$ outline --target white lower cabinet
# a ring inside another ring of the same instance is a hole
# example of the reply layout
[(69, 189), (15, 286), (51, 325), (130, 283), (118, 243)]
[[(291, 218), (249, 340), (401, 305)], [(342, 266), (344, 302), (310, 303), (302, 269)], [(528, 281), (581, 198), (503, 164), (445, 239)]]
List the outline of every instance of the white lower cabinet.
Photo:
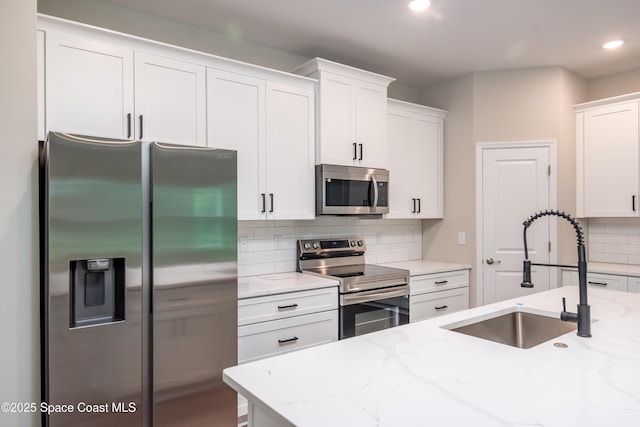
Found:
[[(621, 291), (625, 292), (629, 291), (628, 284), (629, 279), (636, 279), (636, 283), (638, 278), (632, 278), (621, 275), (615, 275), (596, 273), (591, 273), (587, 272), (587, 283), (588, 287), (593, 288), (605, 289)], [(577, 271), (573, 270), (562, 270), (562, 286), (571, 285), (576, 286), (579, 284)]]
[(639, 293), (640, 293), (640, 278), (638, 277), (628, 277), (628, 284), (627, 282), (628, 288), (628, 292)]
[[(337, 287), (325, 288), (242, 299), (238, 303), (238, 363), (240, 364), (284, 353), (338, 340), (338, 296)], [(247, 401), (239, 394), (238, 399), (238, 417), (247, 415)]]
[(410, 323), (469, 308), (469, 270), (455, 271), (412, 276), (410, 283)]
[(242, 326), (238, 328), (238, 359), (239, 363), (247, 362), (324, 343), (335, 341), (337, 337), (338, 325), (338, 315), (337, 310), (323, 312)]

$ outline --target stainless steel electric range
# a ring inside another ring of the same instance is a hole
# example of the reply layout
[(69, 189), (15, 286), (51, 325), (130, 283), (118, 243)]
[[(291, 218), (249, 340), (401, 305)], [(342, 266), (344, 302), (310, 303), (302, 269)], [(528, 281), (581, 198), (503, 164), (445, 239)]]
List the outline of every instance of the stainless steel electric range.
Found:
[(409, 323), (409, 271), (365, 263), (366, 244), (363, 237), (340, 237), (342, 238), (299, 240), (297, 249), (298, 257), (298, 268), (300, 272), (336, 279), (339, 283), (339, 311), (340, 325), (339, 338), (343, 339)]

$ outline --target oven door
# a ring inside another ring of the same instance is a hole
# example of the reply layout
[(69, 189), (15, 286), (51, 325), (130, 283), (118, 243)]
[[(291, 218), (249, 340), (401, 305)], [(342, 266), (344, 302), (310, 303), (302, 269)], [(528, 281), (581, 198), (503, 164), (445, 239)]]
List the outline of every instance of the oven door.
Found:
[(340, 300), (340, 324), (339, 339), (344, 339), (409, 323), (409, 285), (392, 288), (341, 295)]

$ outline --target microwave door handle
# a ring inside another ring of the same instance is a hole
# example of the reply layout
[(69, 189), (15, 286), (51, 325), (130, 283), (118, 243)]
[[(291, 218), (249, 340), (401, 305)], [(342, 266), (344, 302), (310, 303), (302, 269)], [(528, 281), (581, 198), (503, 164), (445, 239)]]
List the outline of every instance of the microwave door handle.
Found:
[(378, 200), (378, 190), (377, 181), (373, 175), (372, 174), (371, 179), (374, 191), (374, 198), (373, 203), (371, 207), (371, 212), (375, 212), (377, 210)]

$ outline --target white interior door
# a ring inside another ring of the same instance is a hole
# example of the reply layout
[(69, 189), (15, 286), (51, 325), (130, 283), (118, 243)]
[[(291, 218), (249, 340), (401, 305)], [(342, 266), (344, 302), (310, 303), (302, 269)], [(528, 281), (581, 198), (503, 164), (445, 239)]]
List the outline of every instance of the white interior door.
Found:
[[(512, 144), (502, 147), (485, 147), (480, 150), (481, 160), (481, 243), (482, 259), (478, 267), (483, 271), (481, 280), (483, 303), (486, 304), (550, 289), (550, 273), (547, 267), (532, 267), (532, 277), (534, 288), (530, 289), (521, 287), (524, 254), (523, 243), (523, 223), (529, 216), (541, 210), (552, 208), (550, 179), (551, 157), (551, 146), (518, 146), (524, 144)], [(529, 259), (538, 263), (549, 263), (551, 258), (551, 249), (555, 247), (554, 236), (552, 240), (552, 223), (549, 217), (542, 217), (534, 222), (528, 229), (527, 236)]]

